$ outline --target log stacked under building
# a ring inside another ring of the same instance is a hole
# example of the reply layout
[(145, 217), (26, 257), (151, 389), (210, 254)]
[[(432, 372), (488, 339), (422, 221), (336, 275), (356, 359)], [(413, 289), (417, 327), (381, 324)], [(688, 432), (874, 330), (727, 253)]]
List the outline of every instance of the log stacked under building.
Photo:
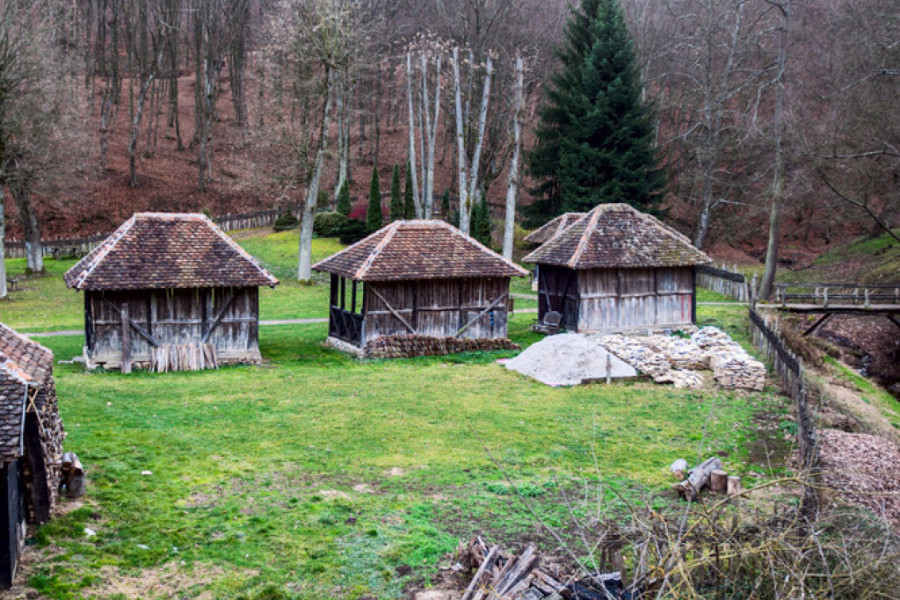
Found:
[(448, 337), (434, 337), (411, 335), (402, 335), (398, 336), (386, 336), (378, 338), (367, 343), (363, 351), (363, 358), (406, 358), (420, 356), (434, 356), (465, 352), (506, 350), (521, 350), (520, 346), (506, 339), (491, 339), (487, 338), (475, 339)]

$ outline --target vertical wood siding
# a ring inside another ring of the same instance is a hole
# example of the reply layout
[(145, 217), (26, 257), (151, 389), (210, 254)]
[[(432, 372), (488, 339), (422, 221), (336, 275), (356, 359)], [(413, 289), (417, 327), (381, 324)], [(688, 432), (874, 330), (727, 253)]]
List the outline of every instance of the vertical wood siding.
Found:
[[(250, 358), (258, 354), (258, 287), (236, 288), (162, 289), (154, 290), (91, 292), (86, 312), (86, 327), (89, 353), (92, 359), (99, 362), (110, 361), (116, 364), (121, 354), (121, 322), (120, 307), (127, 301), (131, 319), (146, 330), (159, 344), (198, 344), (209, 330), (208, 342), (216, 347), (217, 356), (224, 360)], [(143, 335), (131, 329), (132, 361), (149, 361), (151, 344)]]
[[(415, 334), (432, 337), (453, 337), (464, 326), (477, 317), (459, 336), (463, 338), (503, 338), (507, 337), (509, 278), (491, 278), (473, 279), (469, 278), (397, 282), (366, 282), (365, 287), (365, 317), (362, 344), (382, 336)], [(503, 298), (488, 311), (481, 315), (494, 301)]]
[(542, 265), (539, 271), (539, 318), (543, 318), (548, 311), (555, 310), (562, 313), (564, 326), (579, 331), (612, 331), (653, 327), (686, 325), (693, 322), (693, 300), (694, 296), (693, 273), (692, 267), (623, 269), (595, 269), (580, 271)]

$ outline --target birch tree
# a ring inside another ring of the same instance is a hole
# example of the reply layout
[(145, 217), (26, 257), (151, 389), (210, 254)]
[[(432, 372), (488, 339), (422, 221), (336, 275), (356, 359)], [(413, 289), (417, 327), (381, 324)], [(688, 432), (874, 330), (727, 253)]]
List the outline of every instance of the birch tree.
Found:
[(519, 167), (521, 147), (522, 113), (524, 105), (524, 68), (521, 54), (517, 54), (515, 62), (515, 70), (516, 76), (513, 94), (514, 98), (514, 111), (512, 120), (513, 136), (513, 150), (508, 172), (503, 249), (503, 256), (512, 261), (514, 247), (515, 213), (518, 196), (519, 182)]
[[(493, 59), (489, 53), (486, 59), (481, 99), (478, 113), (477, 130), (472, 141), (467, 139), (466, 119), (468, 111), (464, 111), (462, 86), (463, 85), (458, 48), (454, 48), (452, 55), (452, 65), (454, 76), (455, 111), (458, 171), (460, 230), (468, 235), (470, 227), (470, 220), (473, 203), (479, 200), (479, 171), (487, 121), (493, 70)], [(468, 61), (469, 72), (469, 82), (474, 81), (476, 74), (476, 66), (472, 60)]]
[[(442, 79), (442, 45), (438, 42), (423, 43), (418, 51), (419, 65), (418, 77), (413, 68), (413, 51), (408, 51), (406, 57), (407, 99), (409, 118), (409, 160), (413, 170), (413, 191), (417, 218), (431, 219), (433, 213), (435, 160), (438, 127), (440, 118)], [(420, 93), (416, 96), (417, 80), (420, 76), (421, 83)], [(416, 148), (416, 139), (418, 132), (420, 152)], [(432, 61), (434, 65), (434, 76), (430, 75)], [(421, 189), (417, 170), (421, 175)], [(433, 92), (429, 90), (433, 85)]]

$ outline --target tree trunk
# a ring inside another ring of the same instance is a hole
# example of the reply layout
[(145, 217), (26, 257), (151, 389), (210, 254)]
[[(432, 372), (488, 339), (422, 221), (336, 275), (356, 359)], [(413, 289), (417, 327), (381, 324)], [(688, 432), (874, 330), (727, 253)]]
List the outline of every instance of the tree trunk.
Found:
[(457, 166), (459, 195), (459, 227), (462, 232), (468, 234), (469, 230), (469, 213), (468, 186), (467, 181), (468, 163), (465, 146), (464, 114), (463, 112), (461, 82), (458, 52), (458, 48), (454, 48), (452, 56), (452, 64), (454, 76), (455, 107), (456, 113), (456, 131), (458, 162)]
[(782, 22), (779, 33), (779, 40), (774, 108), (775, 152), (773, 184), (773, 197), (770, 215), (768, 244), (764, 272), (760, 290), (760, 298), (767, 299), (772, 295), (776, 273), (780, 236), (780, 229), (784, 196), (784, 158), (783, 141), (785, 129), (784, 106), (786, 59), (792, 0), (787, 0), (777, 5), (782, 13)]
[(411, 53), (408, 52), (406, 61), (408, 106), (409, 118), (409, 162), (411, 170), (411, 178), (416, 217), (420, 219), (424, 217), (424, 213), (420, 198), (418, 185), (416, 148), (415, 131), (416, 133), (413, 91), (413, 75)]
[(308, 187), (300, 227), (300, 237), (298, 255), (298, 280), (306, 282), (311, 281), (311, 248), (313, 232), (313, 225), (318, 194), (318, 190), (327, 146), (327, 137), (330, 125), (330, 117), (332, 100), (333, 72), (329, 66), (326, 73), (327, 84), (326, 91), (326, 100), (323, 111), (313, 174)]
[(8, 295), (5, 264), (5, 183), (0, 179), (0, 299), (6, 298)]
[(423, 110), (425, 114), (425, 133), (427, 145), (427, 162), (425, 188), (423, 201), (424, 209), (424, 219), (432, 218), (434, 193), (434, 172), (436, 136), (440, 113), (441, 71), (441, 55), (437, 54), (436, 61), (435, 90), (434, 97), (434, 111), (433, 118), (430, 114), (427, 75), (427, 59), (423, 52), (422, 57), (423, 85)]
[(524, 75), (523, 61), (521, 55), (516, 56), (516, 75), (514, 95), (513, 133), (514, 141), (513, 152), (509, 168), (506, 201), (505, 224), (503, 246), (503, 256), (509, 260), (513, 259), (515, 222), (515, 213), (517, 201), (519, 180), (519, 159), (521, 147), (522, 112), (524, 103), (523, 92)]
[(471, 211), (471, 206), (472, 200), (476, 198), (476, 194), (479, 189), (478, 183), (481, 156), (484, 144), (485, 131), (489, 104), (490, 100), (490, 90), (493, 71), (493, 63), (492, 58), (489, 54), (486, 61), (486, 71), (483, 89), (482, 101), (479, 110), (479, 125), (475, 148), (470, 166), (469, 182), (470, 188), (469, 195), (469, 205), (466, 210)]
[(42, 244), (39, 223), (30, 196), (28, 183), (22, 182), (16, 182), (11, 186), (11, 191), (18, 209), (21, 223), (23, 228), (26, 251), (26, 265), (30, 272), (39, 274), (44, 272)]
[(345, 79), (342, 74), (337, 82), (335, 88), (337, 125), (338, 135), (337, 141), (338, 173), (335, 185), (334, 198), (336, 199), (344, 182), (347, 178), (348, 169), (349, 147), (349, 138), (345, 134), (345, 128), (347, 125), (346, 104), (344, 100), (345, 90)]
[[(154, 69), (148, 74), (139, 91), (136, 110), (134, 111), (132, 123), (132, 129), (128, 148), (129, 162), (130, 183), (131, 187), (137, 187), (138, 184), (136, 172), (136, 150), (139, 133), (139, 129), (143, 114), (147, 94), (151, 87), (155, 76), (155, 65)], [(161, 52), (158, 61), (162, 60)]]

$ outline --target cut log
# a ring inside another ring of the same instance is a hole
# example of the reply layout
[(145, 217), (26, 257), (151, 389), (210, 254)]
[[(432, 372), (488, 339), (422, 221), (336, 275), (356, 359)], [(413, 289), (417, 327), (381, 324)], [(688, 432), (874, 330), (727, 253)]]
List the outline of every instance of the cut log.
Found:
[(713, 470), (710, 475), (710, 488), (714, 493), (725, 494), (727, 489), (728, 473), (723, 470)]
[(477, 593), (485, 588), (482, 582), (486, 575), (490, 574), (496, 562), (500, 555), (500, 546), (494, 545), (487, 554), (483, 562), (460, 600), (471, 600), (476, 597)]
[(679, 459), (674, 461), (670, 467), (671, 472), (674, 478), (679, 481), (683, 481), (686, 477), (688, 466), (687, 461), (683, 459)]
[(84, 495), (86, 484), (86, 476), (82, 464), (76, 454), (72, 452), (65, 452), (61, 461), (62, 478), (61, 476), (60, 487), (68, 498), (78, 498)]
[(702, 489), (706, 486), (713, 471), (722, 469), (722, 464), (720, 458), (713, 457), (708, 459), (693, 469), (687, 479), (674, 487), (684, 499), (690, 500), (694, 500)]
[(741, 482), (741, 478), (737, 476), (729, 476), (727, 482), (727, 496), (733, 496), (738, 495), (742, 490)]

